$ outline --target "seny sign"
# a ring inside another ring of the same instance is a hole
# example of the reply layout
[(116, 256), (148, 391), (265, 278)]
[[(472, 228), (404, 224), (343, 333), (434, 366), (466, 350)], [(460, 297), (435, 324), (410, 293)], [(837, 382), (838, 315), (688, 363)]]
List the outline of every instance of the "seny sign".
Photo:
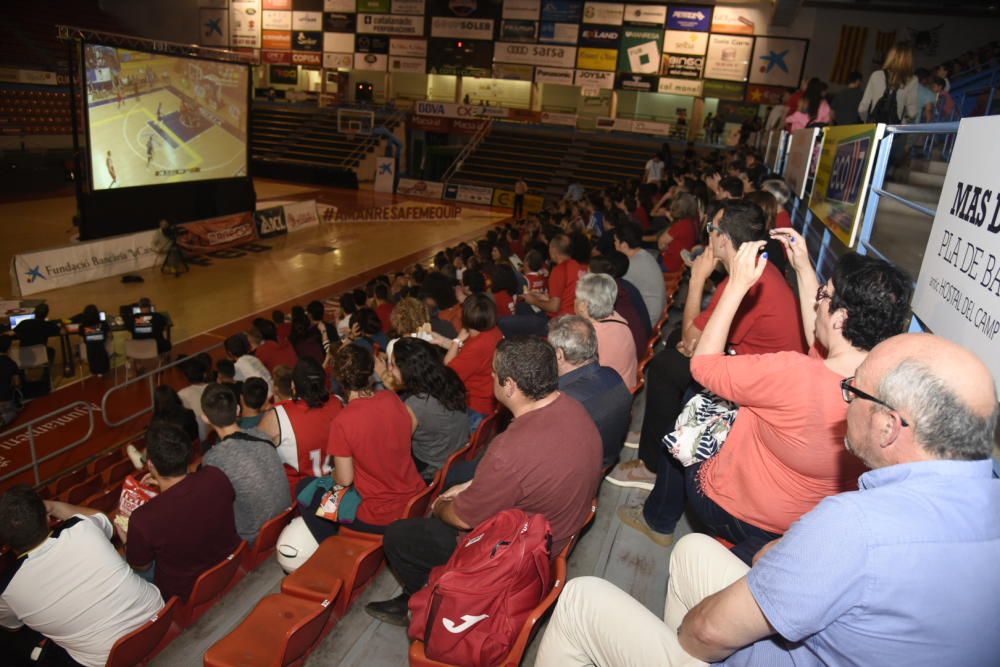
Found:
[(1000, 159), (994, 151), (984, 150), (1000, 130), (1000, 118), (980, 117), (962, 120), (924, 256), (913, 301), (913, 311), (931, 331), (967, 347), (989, 366), (995, 381), (1000, 386), (1000, 356), (997, 352), (997, 342), (1000, 338), (1000, 178)]

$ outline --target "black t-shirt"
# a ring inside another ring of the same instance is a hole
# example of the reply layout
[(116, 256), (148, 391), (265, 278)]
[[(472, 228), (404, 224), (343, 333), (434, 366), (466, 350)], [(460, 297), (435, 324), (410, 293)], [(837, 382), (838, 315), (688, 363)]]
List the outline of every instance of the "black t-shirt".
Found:
[(167, 323), (166, 319), (162, 314), (153, 312), (154, 313), (142, 313), (137, 315), (133, 315), (130, 321), (130, 327), (133, 338), (137, 340), (150, 339), (155, 339), (157, 342), (158, 352), (161, 354), (171, 350), (171, 343), (166, 339), (165, 334)]
[(30, 319), (22, 322), (15, 327), (15, 334), (23, 347), (47, 344), (48, 338), (59, 336), (60, 332), (59, 326), (57, 322), (46, 320)]
[(13, 379), (19, 375), (20, 371), (18, 365), (8, 355), (0, 355), (0, 402), (7, 402), (13, 399), (12, 391)]

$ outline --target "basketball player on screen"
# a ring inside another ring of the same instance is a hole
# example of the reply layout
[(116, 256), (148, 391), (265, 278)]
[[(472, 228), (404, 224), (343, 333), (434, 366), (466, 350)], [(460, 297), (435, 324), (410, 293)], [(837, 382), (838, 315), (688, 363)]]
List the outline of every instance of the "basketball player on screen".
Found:
[(112, 160), (111, 151), (107, 150), (106, 165), (108, 172), (112, 179), (111, 183), (108, 187), (112, 187), (117, 181), (116, 172), (114, 164)]
[(147, 167), (149, 166), (153, 158), (153, 154), (154, 148), (153, 143), (153, 139), (152, 135), (149, 135), (146, 145), (147, 161)]
[(162, 123), (162, 102), (158, 102), (157, 107), (156, 114), (158, 123)]

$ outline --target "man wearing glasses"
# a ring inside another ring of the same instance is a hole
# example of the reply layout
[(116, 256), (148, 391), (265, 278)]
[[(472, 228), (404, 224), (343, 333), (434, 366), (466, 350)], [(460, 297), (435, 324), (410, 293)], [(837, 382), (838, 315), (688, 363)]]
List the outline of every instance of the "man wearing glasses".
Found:
[(841, 388), (848, 406), (846, 447), (872, 469), (860, 477), (860, 490), (828, 497), (759, 554), (750, 569), (711, 537), (695, 534), (680, 539), (672, 554), (664, 622), (626, 594), (604, 580), (585, 576), (571, 580), (562, 594), (537, 656), (536, 667), (587, 665), (702, 665), (709, 662), (737, 666), (809, 664), (934, 666), (995, 664), (1000, 621), (996, 612), (1000, 578), (1000, 482), (992, 478), (991, 456), (998, 414), (996, 387), (987, 367), (965, 348), (930, 334), (902, 334), (879, 344)]

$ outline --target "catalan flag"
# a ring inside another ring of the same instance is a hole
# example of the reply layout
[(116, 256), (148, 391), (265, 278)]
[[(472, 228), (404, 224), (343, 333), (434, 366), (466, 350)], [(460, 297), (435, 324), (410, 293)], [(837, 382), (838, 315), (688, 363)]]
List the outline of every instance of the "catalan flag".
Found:
[(891, 47), (895, 44), (897, 32), (895, 30), (886, 32), (877, 31), (875, 42), (875, 58), (879, 68), (884, 61), (886, 55)]
[(861, 65), (866, 45), (868, 31), (866, 27), (844, 25), (841, 29), (837, 53), (830, 77), (831, 82), (838, 84), (846, 84), (849, 74), (853, 71), (861, 69)]

